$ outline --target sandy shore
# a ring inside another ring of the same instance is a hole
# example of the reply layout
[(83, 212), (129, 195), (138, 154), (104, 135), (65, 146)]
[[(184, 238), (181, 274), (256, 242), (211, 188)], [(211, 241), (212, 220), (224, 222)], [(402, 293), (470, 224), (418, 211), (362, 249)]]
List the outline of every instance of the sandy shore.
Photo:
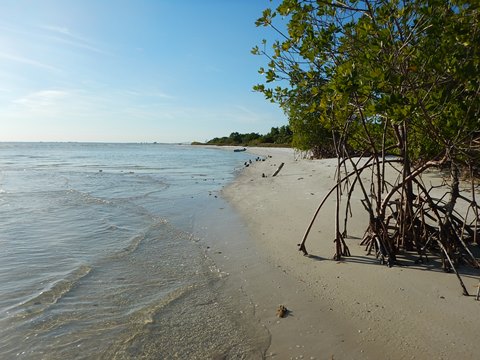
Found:
[[(249, 148), (250, 152), (268, 159), (252, 163), (222, 194), (240, 215), (251, 240), (236, 246), (224, 247), (223, 258), (238, 257), (240, 261), (225, 263), (233, 279), (230, 283), (249, 298), (254, 311), (254, 315), (271, 335), (271, 343), (266, 353), (266, 358), (285, 359), (476, 359), (480, 357), (480, 343), (477, 339), (477, 333), (480, 328), (480, 304), (471, 297), (464, 297), (455, 275), (443, 273), (435, 261), (427, 266), (398, 266), (391, 268), (379, 264), (372, 255), (367, 257), (359, 243), (366, 226), (366, 213), (357, 201), (350, 220), (348, 244), (353, 255), (342, 262), (331, 261), (334, 250), (334, 202), (332, 198), (322, 210), (308, 240), (307, 248), (312, 256), (306, 257), (299, 252), (297, 246), (318, 204), (334, 182), (335, 160), (313, 160), (295, 159), (292, 149)], [(462, 276), (470, 293), (475, 294), (479, 276), (478, 272), (463, 272)], [(291, 312), (285, 319), (276, 317), (276, 307), (283, 303)], [(284, 167), (276, 177), (271, 176), (283, 161)]]

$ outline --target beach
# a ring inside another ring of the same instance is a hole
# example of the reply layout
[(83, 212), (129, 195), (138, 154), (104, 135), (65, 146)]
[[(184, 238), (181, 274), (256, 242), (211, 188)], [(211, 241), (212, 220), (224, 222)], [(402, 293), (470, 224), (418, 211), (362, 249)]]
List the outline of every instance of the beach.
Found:
[[(248, 148), (248, 152), (258, 155), (263, 161), (255, 161), (243, 170), (236, 180), (222, 190), (221, 194), (231, 205), (243, 224), (240, 228), (223, 229), (225, 236), (215, 244), (214, 260), (229, 274), (229, 286), (245, 295), (249, 303), (244, 305), (271, 336), (271, 343), (265, 354), (265, 358), (286, 359), (477, 359), (480, 353), (480, 343), (476, 339), (480, 321), (480, 303), (474, 298), (479, 280), (479, 272), (463, 267), (459, 271), (471, 296), (463, 296), (458, 280), (453, 273), (444, 273), (435, 258), (425, 265), (416, 265), (412, 262), (390, 268), (382, 264), (372, 255), (368, 257), (360, 242), (368, 223), (367, 215), (360, 202), (360, 195), (353, 194), (352, 215), (349, 219), (347, 243), (352, 255), (339, 261), (331, 260), (334, 253), (334, 197), (328, 200), (322, 209), (311, 231), (307, 243), (308, 257), (297, 250), (304, 233), (319, 203), (334, 184), (336, 159), (312, 160), (302, 158), (291, 149), (269, 148)], [(285, 318), (276, 317), (276, 308), (282, 304), (290, 310)], [(233, 240), (239, 231), (247, 234), (239, 244)], [(271, 176), (283, 162), (283, 167), (276, 177)]]

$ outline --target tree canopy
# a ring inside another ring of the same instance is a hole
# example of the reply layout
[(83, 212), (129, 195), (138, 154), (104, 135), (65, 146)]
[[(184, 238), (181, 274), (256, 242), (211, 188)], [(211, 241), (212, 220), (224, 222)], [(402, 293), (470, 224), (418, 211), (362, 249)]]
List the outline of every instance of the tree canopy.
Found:
[[(266, 41), (251, 51), (268, 58), (267, 67), (258, 71), (265, 76), (265, 84), (256, 85), (255, 90), (263, 92), (268, 99), (279, 104), (287, 114), (294, 134), (294, 145), (302, 149), (333, 140), (325, 132), (348, 130), (348, 143), (353, 149), (364, 150), (367, 137), (369, 150), (374, 150), (382, 140), (395, 144), (404, 124), (407, 129), (409, 142), (408, 151), (412, 160), (417, 161), (440, 158), (448, 152), (448, 156), (465, 163), (479, 160), (480, 73), (480, 36), (478, 3), (462, 0), (384, 0), (362, 1), (355, 0), (342, 2), (326, 0), (308, 1), (284, 0), (274, 9), (266, 9), (257, 21), (257, 26), (268, 26), (276, 30), (279, 39), (268, 48)], [(399, 153), (398, 147), (390, 150)]]
[(290, 146), (292, 142), (292, 131), (289, 125), (285, 125), (280, 127), (272, 127), (269, 133), (262, 135), (255, 133), (243, 133), (233, 132), (228, 136), (220, 137), (216, 137), (206, 142), (206, 144), (213, 145), (222, 145), (245, 146), (266, 146), (270, 145), (281, 146)]

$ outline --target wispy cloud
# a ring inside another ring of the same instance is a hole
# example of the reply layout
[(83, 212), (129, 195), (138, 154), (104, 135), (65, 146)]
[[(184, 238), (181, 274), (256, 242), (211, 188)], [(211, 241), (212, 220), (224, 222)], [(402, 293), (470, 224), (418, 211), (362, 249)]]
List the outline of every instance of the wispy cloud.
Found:
[(40, 28), (47, 31), (48, 35), (44, 35), (51, 40), (66, 44), (98, 53), (107, 55), (110, 53), (101, 49), (86, 38), (73, 33), (66, 27), (51, 25), (41, 25)]
[[(96, 118), (100, 119), (119, 118), (125, 117), (135, 119), (133, 118), (153, 119), (157, 118), (166, 105), (166, 102), (158, 101), (151, 97), (156, 95), (154, 93), (134, 92), (128, 90), (120, 91), (109, 91), (103, 90), (99, 92), (76, 88), (55, 89), (55, 88), (32, 92), (10, 100), (9, 116), (17, 118), (20, 117), (26, 118), (31, 117), (41, 118), (45, 116), (66, 119), (89, 119)], [(146, 99), (139, 101), (136, 97), (142, 97)], [(0, 119), (2, 113), (0, 108)], [(159, 95), (166, 96), (164, 93)], [(147, 94), (151, 95), (149, 98)]]
[(60, 69), (56, 67), (37, 61), (33, 59), (29, 58), (19, 55), (10, 53), (0, 52), (0, 59), (5, 59), (13, 62), (34, 66), (40, 68), (46, 69), (52, 71), (60, 71)]
[(42, 25), (41, 28), (52, 31), (60, 33), (66, 35), (72, 36), (72, 35), (68, 28), (59, 26), (46, 25)]
[(49, 25), (27, 26), (21, 27), (10, 24), (0, 23), (0, 30), (22, 36), (22, 37), (31, 41), (34, 39), (40, 40), (40, 39), (52, 41), (65, 44), (79, 48), (102, 54), (110, 55), (109, 52), (102, 49), (92, 41), (71, 31), (71, 30), (63, 26)]
[(155, 93), (151, 93), (152, 98), (153, 97), (156, 97), (164, 99), (174, 99), (175, 97), (165, 93), (161, 92), (153, 92)]
[(61, 100), (66, 98), (70, 94), (66, 91), (60, 90), (44, 90), (40, 91), (34, 92), (23, 97), (16, 99), (12, 101), (14, 104), (22, 106), (30, 109), (34, 109), (50, 107), (54, 106)]
[(212, 65), (208, 65), (207, 67), (206, 65), (205, 71), (210, 73), (214, 73), (221, 74), (226, 72), (221, 68), (213, 65)]
[(234, 105), (233, 108), (239, 110), (233, 115), (232, 116), (237, 119), (237, 121), (244, 123), (254, 123), (258, 122), (262, 120), (263, 116), (256, 111), (253, 111), (241, 105)]
[(127, 90), (123, 92), (129, 96), (142, 97), (146, 98), (146, 97), (150, 98), (169, 99), (175, 99), (175, 97), (164, 92), (158, 91), (145, 91), (131, 90)]

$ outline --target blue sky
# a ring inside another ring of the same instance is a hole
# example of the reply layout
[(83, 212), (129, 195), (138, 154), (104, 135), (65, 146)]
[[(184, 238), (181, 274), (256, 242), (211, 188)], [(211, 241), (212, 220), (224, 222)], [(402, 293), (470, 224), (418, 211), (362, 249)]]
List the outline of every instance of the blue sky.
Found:
[(252, 86), (262, 80), (257, 71), (267, 60), (250, 54), (251, 48), (272, 35), (268, 28), (255, 28), (254, 22), (271, 3), (267, 0), (102, 0), (3, 0), (0, 7), (0, 141), (53, 141), (168, 142), (204, 141), (213, 137), (227, 135), (234, 131), (267, 133), (271, 127), (285, 125), (287, 120), (277, 105), (267, 102), (261, 93), (252, 92)]

